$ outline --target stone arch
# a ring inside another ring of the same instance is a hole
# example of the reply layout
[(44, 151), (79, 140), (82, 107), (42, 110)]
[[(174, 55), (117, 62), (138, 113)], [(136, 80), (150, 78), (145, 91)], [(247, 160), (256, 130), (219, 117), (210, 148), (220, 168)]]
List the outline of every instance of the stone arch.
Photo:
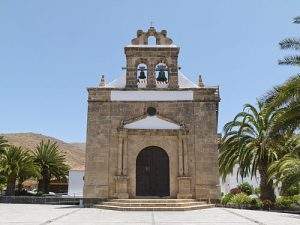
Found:
[(139, 75), (140, 75), (139, 70), (139, 66), (145, 66), (146, 68), (145, 74), (146, 76), (146, 80), (149, 75), (149, 63), (147, 59), (145, 58), (137, 58), (134, 62), (134, 74), (136, 81), (137, 86), (139, 87), (139, 86), (143, 88), (146, 87), (147, 83), (143, 83), (142, 85), (140, 84)]
[(143, 63), (141, 63), (137, 65), (136, 69), (137, 71), (136, 70), (137, 79), (147, 79), (147, 72), (148, 74), (147, 70), (148, 68), (147, 64)]
[(176, 198), (178, 191), (177, 181), (178, 171), (178, 154), (177, 156), (178, 148), (178, 139), (177, 135), (166, 136), (162, 136), (158, 135), (141, 137), (140, 135), (128, 135), (128, 151), (132, 152), (128, 156), (128, 162), (134, 162), (132, 163), (128, 163), (129, 185), (129, 195), (134, 198), (136, 195), (136, 161), (137, 157), (141, 150), (147, 147), (152, 146), (156, 146), (161, 148), (165, 150), (169, 156), (170, 174), (170, 184), (174, 184), (170, 186), (170, 195), (172, 198)]
[(131, 43), (134, 45), (147, 45), (148, 43), (148, 37), (150, 36), (154, 36), (156, 39), (156, 45), (170, 45), (173, 43), (172, 39), (168, 38), (167, 36), (167, 32), (166, 30), (156, 31), (157, 30), (153, 27), (151, 27), (145, 32), (142, 30), (138, 30), (137, 33), (136, 38), (132, 39)]
[(147, 38), (147, 45), (152, 46), (157, 45), (158, 41), (156, 36), (154, 35), (149, 35)]
[(136, 196), (158, 196), (162, 197), (170, 195), (170, 167), (169, 162), (170, 162), (168, 153), (162, 148), (155, 146), (148, 146), (139, 152), (136, 158)]

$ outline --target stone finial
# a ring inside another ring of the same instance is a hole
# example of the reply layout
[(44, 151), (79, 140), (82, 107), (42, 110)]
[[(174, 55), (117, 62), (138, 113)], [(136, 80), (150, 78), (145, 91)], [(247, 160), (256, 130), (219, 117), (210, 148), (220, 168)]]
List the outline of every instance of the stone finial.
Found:
[(199, 75), (198, 85), (201, 89), (202, 88), (204, 87), (203, 79), (202, 81), (202, 77), (203, 76)]
[(102, 88), (106, 87), (106, 84), (105, 77), (106, 76), (102, 75), (101, 76), (100, 85), (99, 83), (100, 88)]

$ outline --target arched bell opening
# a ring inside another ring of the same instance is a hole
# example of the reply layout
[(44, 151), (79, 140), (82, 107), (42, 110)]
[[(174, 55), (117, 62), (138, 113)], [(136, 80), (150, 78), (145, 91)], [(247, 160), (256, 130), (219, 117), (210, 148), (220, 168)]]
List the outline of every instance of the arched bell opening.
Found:
[(168, 87), (169, 75), (168, 68), (166, 64), (164, 63), (160, 63), (156, 65), (155, 69), (156, 83), (156, 87), (159, 88), (164, 88)]
[(137, 157), (136, 162), (136, 196), (157, 196), (162, 197), (170, 195), (170, 178), (169, 161), (169, 157), (166, 151), (160, 147), (154, 146), (149, 146), (140, 151)]
[(152, 46), (157, 45), (157, 41), (155, 36), (149, 36), (147, 41), (148, 45)]
[(148, 75), (147, 71), (148, 69), (146, 64), (142, 63), (140, 63), (137, 67), (137, 73), (136, 71), (137, 77), (137, 82), (138, 88), (145, 88), (147, 85), (147, 75)]

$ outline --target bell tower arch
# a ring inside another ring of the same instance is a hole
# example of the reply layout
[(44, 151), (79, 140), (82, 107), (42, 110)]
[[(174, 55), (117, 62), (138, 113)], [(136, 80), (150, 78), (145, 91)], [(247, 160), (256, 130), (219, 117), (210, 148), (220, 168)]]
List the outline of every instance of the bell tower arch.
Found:
[[(138, 30), (136, 38), (132, 39), (131, 45), (126, 46), (124, 50), (126, 57), (126, 89), (134, 89), (140, 87), (147, 89), (165, 88), (172, 89), (178, 89), (178, 56), (180, 48), (173, 44), (173, 40), (167, 37), (167, 30), (157, 31), (154, 27), (150, 27), (145, 33), (143, 30)], [(140, 85), (141, 82), (138, 78), (138, 72), (137, 66), (141, 63), (145, 63), (147, 67), (147, 79), (144, 85)], [(156, 40), (156, 45), (148, 45), (148, 38), (153, 36)], [(160, 74), (158, 81), (157, 79), (157, 72)]]

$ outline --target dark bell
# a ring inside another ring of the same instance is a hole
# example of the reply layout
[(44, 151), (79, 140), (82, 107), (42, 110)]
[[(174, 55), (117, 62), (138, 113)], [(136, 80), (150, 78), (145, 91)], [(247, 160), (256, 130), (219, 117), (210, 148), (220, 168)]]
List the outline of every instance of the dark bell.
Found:
[(165, 71), (161, 70), (160, 69), (159, 74), (157, 78), (157, 81), (164, 82), (168, 81), (167, 80), (166, 76), (165, 75)]
[(146, 79), (145, 73), (142, 69), (142, 71), (140, 71), (140, 74), (138, 78), (141, 79)]

